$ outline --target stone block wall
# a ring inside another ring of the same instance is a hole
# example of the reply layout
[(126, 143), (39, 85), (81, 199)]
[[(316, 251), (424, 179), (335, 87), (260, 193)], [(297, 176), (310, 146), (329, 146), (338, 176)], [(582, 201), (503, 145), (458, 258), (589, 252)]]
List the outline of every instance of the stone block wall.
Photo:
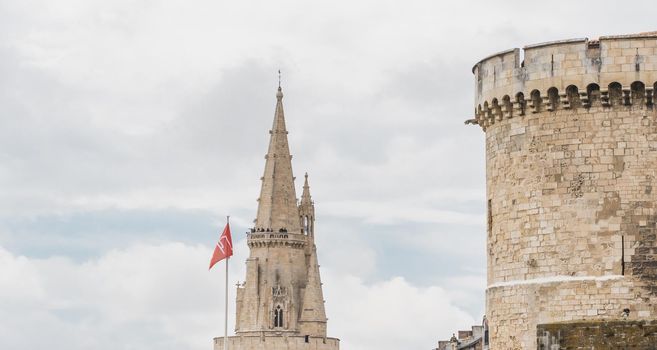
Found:
[[(228, 337), (228, 349), (231, 350), (339, 350), (339, 339), (335, 338), (327, 338), (308, 336), (286, 335), (276, 336), (266, 336), (234, 336)], [(224, 350), (224, 337), (219, 337), (214, 339), (214, 350)]]

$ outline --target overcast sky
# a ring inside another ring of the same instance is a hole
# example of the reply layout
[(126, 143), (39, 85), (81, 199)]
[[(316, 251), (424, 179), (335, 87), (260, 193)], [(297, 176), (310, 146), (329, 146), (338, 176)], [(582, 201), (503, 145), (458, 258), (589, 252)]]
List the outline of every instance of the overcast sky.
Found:
[[(340, 338), (343, 350), (431, 349), (438, 340), (481, 321), (484, 310), (485, 268), (485, 183), (483, 134), (477, 126), (464, 126), (462, 121), (472, 117), (473, 83), (471, 68), (479, 59), (498, 51), (545, 41), (655, 30), (654, 1), (636, 1), (621, 7), (617, 1), (578, 2), (476, 1), (304, 1), (0, 0), (0, 349), (105, 350), (210, 350), (212, 337), (223, 335), (223, 270), (207, 271), (207, 264), (227, 214), (231, 215), (237, 249), (231, 270), (231, 284), (244, 278), (245, 232), (253, 220), (274, 108), (278, 68), (283, 72), (284, 102), (295, 174), (300, 178), (307, 170), (317, 213), (317, 240), (331, 336)], [(231, 287), (231, 330), (234, 325), (234, 291)]]

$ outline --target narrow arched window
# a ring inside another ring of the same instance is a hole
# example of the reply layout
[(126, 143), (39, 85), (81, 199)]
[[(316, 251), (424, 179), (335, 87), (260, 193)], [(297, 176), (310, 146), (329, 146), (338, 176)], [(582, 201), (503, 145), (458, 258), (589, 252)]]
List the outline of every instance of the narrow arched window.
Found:
[(283, 327), (283, 309), (282, 309), (279, 304), (274, 311), (274, 327), (276, 328)]
[(520, 115), (524, 115), (525, 114), (526, 106), (526, 102), (524, 96), (525, 95), (521, 92), (520, 91), (517, 95), (516, 93), (516, 101), (519, 108)]
[(600, 102), (601, 96), (600, 86), (598, 84), (592, 83), (587, 86), (587, 91), (589, 103), (590, 107), (591, 106)]
[(645, 102), (645, 86), (642, 82), (638, 81), (637, 81), (631, 84), (631, 98), (632, 104), (639, 105), (643, 105)]
[(623, 105), (623, 97), (622, 86), (620, 83), (616, 82), (612, 82), (608, 87), (609, 94), (609, 98), (611, 105), (617, 106), (619, 105)]
[(559, 108), (560, 104), (559, 92), (557, 88), (553, 87), (547, 90), (549, 102), (548, 110), (556, 110)]
[(494, 98), (492, 101), (492, 108), (491, 106), (493, 117), (495, 118), (499, 121), (501, 121), (503, 118), (501, 108), (497, 99), (498, 98)]
[(541, 107), (542, 99), (540, 93), (541, 92), (537, 90), (533, 90), (530, 95), (532, 113), (537, 113), (541, 111)]
[(581, 107), (581, 103), (580, 98), (579, 91), (578, 87), (574, 85), (571, 85), (566, 88), (567, 99), (571, 108), (577, 108)]
[(502, 100), (502, 110), (504, 115), (505, 113), (505, 116), (510, 117), (514, 116), (513, 114), (513, 110), (511, 100), (509, 96), (507, 95), (505, 95)]

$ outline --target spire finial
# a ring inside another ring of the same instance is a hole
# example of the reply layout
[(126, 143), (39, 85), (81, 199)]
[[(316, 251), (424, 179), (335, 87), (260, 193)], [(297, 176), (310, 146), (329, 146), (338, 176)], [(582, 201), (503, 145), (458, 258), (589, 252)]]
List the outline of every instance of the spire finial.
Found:
[(281, 83), (281, 71), (279, 68), (278, 73), (278, 88), (276, 96), (278, 100), (281, 100), (283, 96), (282, 92)]
[[(304, 181), (304, 194), (309, 191), (306, 190), (309, 188), (308, 179), (308, 174), (306, 171), (304, 177), (305, 178)], [(309, 196), (309, 193), (308, 194)]]

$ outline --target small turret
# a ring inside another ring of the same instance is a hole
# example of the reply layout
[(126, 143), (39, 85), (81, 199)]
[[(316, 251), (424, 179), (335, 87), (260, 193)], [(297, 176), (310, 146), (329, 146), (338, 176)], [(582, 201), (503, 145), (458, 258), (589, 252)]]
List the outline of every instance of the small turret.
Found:
[(314, 220), (315, 216), (314, 203), (310, 194), (310, 190), (308, 182), (308, 175), (306, 172), (305, 176), (305, 180), (303, 188), (303, 191), (299, 207), (300, 223), (301, 228), (302, 232), (310, 237), (314, 237)]

